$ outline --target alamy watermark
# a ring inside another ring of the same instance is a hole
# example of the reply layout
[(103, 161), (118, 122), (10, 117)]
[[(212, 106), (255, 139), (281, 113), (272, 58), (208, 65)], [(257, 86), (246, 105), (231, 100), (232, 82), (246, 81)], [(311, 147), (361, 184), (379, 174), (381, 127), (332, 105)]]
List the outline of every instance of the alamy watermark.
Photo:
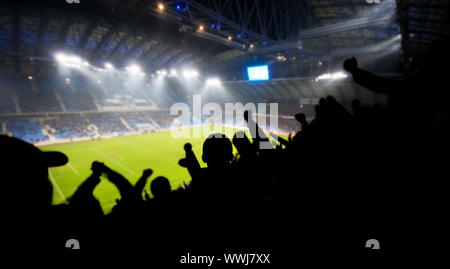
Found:
[[(269, 129), (278, 134), (278, 103), (257, 103), (259, 104), (249, 103), (245, 104), (239, 103), (225, 103), (224, 110), (219, 103), (207, 103), (202, 106), (201, 95), (193, 95), (192, 112), (189, 105), (185, 103), (176, 103), (171, 106), (170, 111), (170, 116), (177, 116), (170, 124), (171, 135), (175, 138), (206, 138), (212, 133), (223, 133), (229, 138), (233, 137), (236, 129), (248, 128), (250, 136), (254, 139), (257, 138), (262, 138), (260, 144), (260, 149), (269, 149), (273, 148), (273, 144), (267, 138), (263, 132), (267, 126), (267, 118), (269, 118)], [(244, 112), (248, 110), (248, 123), (244, 123)], [(237, 138), (244, 138), (243, 132), (237, 132)], [(267, 105), (269, 108), (269, 114), (267, 114)], [(277, 135), (272, 139), (277, 141)], [(191, 128), (193, 127), (203, 127), (201, 128)]]

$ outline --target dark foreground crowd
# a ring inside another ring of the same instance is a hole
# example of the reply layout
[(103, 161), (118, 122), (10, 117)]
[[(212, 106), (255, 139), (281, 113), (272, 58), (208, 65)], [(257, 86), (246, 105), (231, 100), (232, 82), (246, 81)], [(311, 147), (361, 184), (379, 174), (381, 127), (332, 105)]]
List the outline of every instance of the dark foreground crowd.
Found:
[[(263, 134), (247, 111), (244, 115), (252, 138), (238, 132), (231, 139), (222, 134), (212, 135), (204, 141), (202, 156), (195, 156), (189, 143), (184, 148), (186, 155), (178, 164), (189, 171), (193, 181), (180, 189), (172, 190), (166, 177), (151, 179), (150, 189), (144, 189), (153, 172), (150, 164), (135, 185), (104, 163), (93, 161), (91, 176), (81, 184), (66, 205), (51, 206), (53, 188), (48, 176), (48, 167), (63, 165), (68, 161), (64, 154), (55, 152), (42, 152), (26, 142), (4, 136), (0, 137), (2, 174), (1, 190), (5, 208), (2, 213), (4, 237), (13, 252), (37, 252), (43, 255), (76, 255), (64, 248), (66, 240), (73, 238), (79, 240), (81, 247), (78, 255), (99, 255), (108, 252), (107, 260), (118, 260), (130, 253), (133, 261), (145, 260), (149, 266), (157, 262), (177, 264), (181, 254), (211, 255), (227, 252), (271, 253), (271, 264), (293, 261), (299, 264), (309, 259), (316, 263), (331, 262), (326, 258), (332, 255), (339, 259), (355, 259), (356, 255), (369, 255), (363, 244), (369, 239), (379, 239), (383, 255), (400, 255), (399, 250), (409, 253), (425, 250), (436, 254), (443, 250), (437, 242), (445, 242), (445, 230), (448, 200), (448, 174), (449, 102), (447, 73), (448, 53), (438, 48), (423, 63), (411, 76), (388, 80), (359, 69), (355, 58), (344, 61), (344, 69), (352, 74), (355, 81), (371, 90), (388, 94), (391, 100), (388, 106), (365, 107), (357, 100), (353, 102), (353, 111), (348, 111), (332, 97), (322, 98), (317, 106), (315, 120), (308, 122), (303, 114), (295, 115), (303, 129), (290, 139), (279, 138), (277, 143), (267, 142), (277, 137)], [(108, 180), (118, 188), (121, 197), (109, 215), (104, 214), (93, 192), (101, 180)], [(208, 165), (205, 169), (199, 165), (199, 157)], [(233, 155), (233, 144), (239, 154)], [(159, 154), (149, 149), (149, 154)]]

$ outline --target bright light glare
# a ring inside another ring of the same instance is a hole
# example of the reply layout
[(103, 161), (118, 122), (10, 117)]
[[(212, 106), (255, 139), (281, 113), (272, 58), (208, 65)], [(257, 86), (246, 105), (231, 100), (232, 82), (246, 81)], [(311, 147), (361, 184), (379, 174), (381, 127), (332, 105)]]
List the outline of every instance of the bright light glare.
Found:
[(176, 76), (177, 75), (177, 71), (175, 69), (171, 69), (170, 72), (170, 73), (172, 76)]
[(84, 62), (82, 60), (80, 57), (73, 55), (69, 56), (62, 53), (56, 53), (55, 56), (56, 61), (68, 67), (79, 68), (81, 63), (84, 63), (84, 65), (88, 65), (88, 63), (84, 61)]
[(70, 57), (69, 58), (69, 62), (77, 63), (81, 63), (81, 58), (77, 56), (72, 56)]
[(221, 81), (217, 78), (210, 78), (206, 80), (206, 85), (213, 86), (217, 86), (221, 85)]
[(113, 69), (113, 65), (111, 63), (107, 62), (106, 64), (105, 62), (105, 68), (109, 69)]
[(199, 75), (198, 71), (194, 70), (184, 70), (183, 72), (183, 76), (186, 78), (195, 77), (199, 76)]
[(316, 78), (316, 81), (323, 80), (335, 80), (347, 78), (349, 76), (345, 73), (343, 72), (337, 72), (335, 73), (327, 73), (320, 76)]
[(160, 3), (158, 5), (158, 9), (161, 11), (163, 11), (165, 8), (164, 4)]
[(65, 55), (61, 53), (57, 53), (55, 56), (55, 57), (57, 61), (62, 63), (66, 61), (66, 57)]
[(134, 64), (129, 66), (125, 69), (131, 73), (139, 73), (141, 72), (141, 68), (137, 65)]

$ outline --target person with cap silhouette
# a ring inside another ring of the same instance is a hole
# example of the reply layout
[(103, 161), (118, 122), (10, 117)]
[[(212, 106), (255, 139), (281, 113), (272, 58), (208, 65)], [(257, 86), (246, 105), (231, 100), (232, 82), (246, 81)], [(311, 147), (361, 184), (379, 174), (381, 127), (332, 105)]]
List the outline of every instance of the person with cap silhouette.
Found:
[(45, 244), (52, 244), (52, 232), (48, 225), (52, 220), (53, 211), (51, 206), (53, 193), (53, 187), (49, 179), (49, 173), (48, 168), (65, 165), (68, 161), (67, 156), (60, 152), (43, 152), (33, 145), (16, 138), (0, 135), (0, 144), (1, 154), (0, 160), (1, 182), (0, 188), (2, 200), (2, 213), (3, 223), (6, 227), (5, 230), (8, 231), (3, 238), (12, 250), (29, 248), (30, 240), (38, 240), (42, 251)]

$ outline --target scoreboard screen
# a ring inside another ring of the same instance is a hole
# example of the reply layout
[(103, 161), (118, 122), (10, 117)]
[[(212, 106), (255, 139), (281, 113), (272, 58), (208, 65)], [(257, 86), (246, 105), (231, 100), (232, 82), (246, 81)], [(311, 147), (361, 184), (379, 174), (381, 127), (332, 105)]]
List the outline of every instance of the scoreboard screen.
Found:
[(247, 69), (248, 77), (249, 81), (260, 81), (269, 80), (269, 74), (268, 65), (263, 65), (259, 66), (255, 66), (247, 67)]

